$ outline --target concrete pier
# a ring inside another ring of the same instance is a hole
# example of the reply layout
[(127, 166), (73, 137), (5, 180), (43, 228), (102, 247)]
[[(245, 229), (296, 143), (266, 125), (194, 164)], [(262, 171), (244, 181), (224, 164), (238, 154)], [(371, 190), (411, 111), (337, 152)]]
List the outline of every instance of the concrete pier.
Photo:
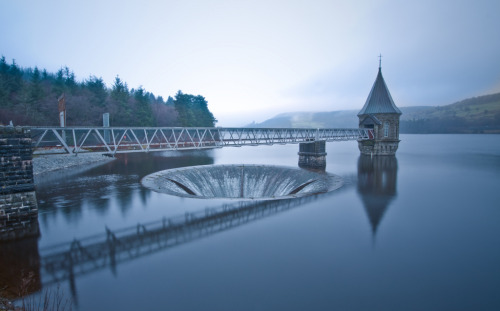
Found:
[(326, 141), (313, 141), (309, 143), (299, 143), (299, 153), (298, 151), (299, 158), (298, 165), (302, 168), (322, 169), (326, 168), (326, 156), (327, 154), (325, 148)]
[(26, 237), (39, 236), (38, 223), (38, 210), (33, 177), (32, 155), (30, 130), (25, 128), (17, 127), (0, 127), (0, 241), (14, 240)]

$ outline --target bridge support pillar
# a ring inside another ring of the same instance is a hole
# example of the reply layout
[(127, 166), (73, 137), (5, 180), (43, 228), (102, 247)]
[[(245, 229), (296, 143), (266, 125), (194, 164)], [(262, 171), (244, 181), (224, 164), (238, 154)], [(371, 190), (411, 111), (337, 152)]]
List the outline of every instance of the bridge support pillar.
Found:
[(29, 129), (18, 127), (0, 127), (0, 241), (14, 240), (26, 237), (35, 236), (39, 236), (38, 221), (38, 209), (34, 185), (32, 159), (31, 138)]
[(326, 154), (325, 147), (326, 141), (313, 141), (309, 143), (299, 143), (299, 151), (298, 153), (299, 157), (298, 166), (302, 168), (322, 169), (326, 168)]

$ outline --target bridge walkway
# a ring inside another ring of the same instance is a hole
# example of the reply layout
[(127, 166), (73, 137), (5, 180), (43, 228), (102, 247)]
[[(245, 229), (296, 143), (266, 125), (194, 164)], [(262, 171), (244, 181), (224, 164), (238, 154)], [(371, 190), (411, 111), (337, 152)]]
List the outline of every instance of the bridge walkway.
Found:
[(348, 129), (344, 128), (338, 129), (327, 128), (323, 129), (299, 128), (185, 128), (178, 127), (166, 128), (138, 127), (111, 127), (107, 128), (99, 127), (30, 127), (34, 153), (62, 153), (77, 154), (83, 152), (92, 152), (107, 153), (113, 155), (117, 153), (144, 152), (175, 150), (199, 149), (284, 144), (294, 144), (321, 141), (331, 142), (336, 141), (368, 140), (373, 138), (373, 129)]

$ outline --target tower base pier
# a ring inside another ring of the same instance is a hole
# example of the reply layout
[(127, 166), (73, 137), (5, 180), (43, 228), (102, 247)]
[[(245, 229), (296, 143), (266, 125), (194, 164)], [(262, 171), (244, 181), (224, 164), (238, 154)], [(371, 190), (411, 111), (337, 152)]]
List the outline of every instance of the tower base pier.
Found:
[(394, 156), (398, 148), (400, 140), (367, 140), (363, 141), (358, 141), (358, 145), (361, 155), (367, 155), (372, 156), (381, 155)]

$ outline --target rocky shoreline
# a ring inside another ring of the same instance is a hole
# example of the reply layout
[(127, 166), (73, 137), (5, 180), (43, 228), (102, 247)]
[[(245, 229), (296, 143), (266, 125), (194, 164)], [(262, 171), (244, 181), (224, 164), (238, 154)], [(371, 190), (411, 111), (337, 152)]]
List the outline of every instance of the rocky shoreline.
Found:
[(77, 155), (64, 154), (50, 155), (33, 155), (33, 174), (36, 176), (45, 173), (68, 168), (80, 166), (87, 165), (92, 163), (103, 162), (103, 163), (112, 161), (116, 158), (105, 156), (101, 154), (95, 153), (80, 153)]
[(12, 311), (23, 310), (20, 308), (15, 306), (11, 300), (4, 298), (0, 297), (0, 311)]

